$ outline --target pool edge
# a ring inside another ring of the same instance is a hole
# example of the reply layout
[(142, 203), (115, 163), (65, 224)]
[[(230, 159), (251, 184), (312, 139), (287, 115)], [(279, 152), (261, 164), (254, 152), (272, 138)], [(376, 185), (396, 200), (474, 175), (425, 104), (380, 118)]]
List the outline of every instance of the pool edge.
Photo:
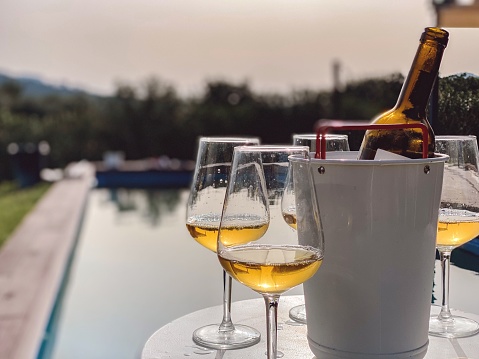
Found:
[(51, 314), (71, 253), (75, 245), (88, 194), (94, 183), (94, 167), (87, 163), (77, 163), (69, 166), (66, 170), (67, 177), (52, 186), (12, 234), (0, 251), (0, 359), (33, 359), (37, 357)]

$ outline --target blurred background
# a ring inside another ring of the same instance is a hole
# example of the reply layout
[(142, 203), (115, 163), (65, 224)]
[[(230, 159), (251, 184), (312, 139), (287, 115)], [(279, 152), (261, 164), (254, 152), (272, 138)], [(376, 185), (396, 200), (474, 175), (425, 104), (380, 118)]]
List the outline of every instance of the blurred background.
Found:
[[(260, 0), (229, 1), (87, 0), (3, 0), (0, 8), (0, 180), (13, 178), (12, 156), (35, 150), (44, 158), (42, 166), (61, 167), (80, 159), (101, 160), (107, 151), (118, 151), (126, 160), (164, 156), (181, 159), (193, 159), (197, 137), (201, 135), (257, 135), (266, 143), (290, 143), (292, 133), (311, 132), (315, 121), (320, 118), (367, 119), (393, 106), (413, 58), (424, 27), (438, 24), (447, 28), (451, 34), (441, 67), (441, 77), (462, 73), (479, 74), (479, 30), (470, 26), (477, 26), (479, 4), (473, 0), (366, 0), (352, 2), (348, 0)], [(469, 133), (478, 133), (476, 128), (465, 128)], [(454, 125), (447, 128), (450, 133), (459, 127)], [(443, 131), (439, 124), (433, 124), (436, 131)], [(357, 141), (352, 137), (351, 144), (354, 150)]]
[[(263, 143), (291, 143), (293, 133), (310, 133), (319, 118), (366, 120), (394, 106), (425, 27), (438, 25), (450, 31), (450, 40), (441, 65), (436, 100), (429, 116), (436, 134), (479, 134), (479, 0), (202, 0), (0, 0), (0, 245), (6, 240), (23, 217), (48, 188), (48, 182), (62, 178), (62, 172), (69, 164), (85, 160), (95, 163), (99, 188), (90, 192), (75, 255), (67, 268), (38, 359), (74, 359), (137, 358), (148, 336), (164, 324), (194, 310), (220, 303), (220, 271), (214, 254), (202, 249), (189, 236), (184, 225), (184, 213), (198, 136), (250, 135), (260, 137)], [(462, 252), (463, 261), (452, 259), (460, 273), (454, 273), (454, 283), (462, 284), (450, 302), (459, 308), (477, 313), (479, 245), (472, 252)], [(99, 175), (126, 165), (134, 172), (149, 172), (130, 190), (101, 184)], [(145, 189), (165, 169), (174, 170), (174, 190), (168, 185)], [(256, 294), (239, 286), (234, 290), (234, 300), (249, 299)], [(363, 134), (348, 133), (351, 150), (358, 149)], [(202, 269), (190, 271), (175, 264), (179, 252), (183, 261)], [(166, 288), (177, 296), (164, 295)], [(180, 298), (189, 302), (182, 307)]]

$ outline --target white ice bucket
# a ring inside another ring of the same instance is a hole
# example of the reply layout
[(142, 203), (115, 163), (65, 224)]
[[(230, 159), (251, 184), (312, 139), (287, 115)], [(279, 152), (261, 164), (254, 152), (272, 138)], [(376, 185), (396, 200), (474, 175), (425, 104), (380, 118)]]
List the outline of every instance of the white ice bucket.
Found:
[[(362, 161), (356, 160), (357, 152), (327, 152), (327, 159), (311, 159), (310, 165), (324, 233), (325, 251), (323, 264), (314, 277), (304, 283), (308, 340), (310, 348), (318, 359), (379, 359), (424, 358), (428, 346), (428, 329), (434, 272), (436, 234), (444, 165), (447, 156), (438, 155), (434, 158)], [(292, 157), (293, 175), (299, 163), (305, 163), (302, 159)], [(303, 176), (295, 176), (296, 185), (308, 185)]]

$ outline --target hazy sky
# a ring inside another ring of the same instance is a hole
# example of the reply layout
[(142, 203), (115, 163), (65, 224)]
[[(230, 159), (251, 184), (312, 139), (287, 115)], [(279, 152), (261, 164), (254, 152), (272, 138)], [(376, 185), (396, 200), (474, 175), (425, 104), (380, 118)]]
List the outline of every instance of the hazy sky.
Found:
[[(387, 74), (398, 71), (406, 73), (414, 56), (423, 27), (435, 25), (435, 16), (430, 0), (0, 0), (0, 71), (15, 75), (34, 75), (53, 83), (77, 86), (101, 93), (111, 93), (119, 80), (138, 85), (149, 76), (154, 75), (172, 84), (182, 93), (201, 92), (206, 80), (222, 79), (234, 82), (248, 81), (254, 89), (262, 91), (285, 91), (302, 88), (327, 89), (332, 85), (332, 61), (338, 58), (342, 64), (341, 77), (343, 81)], [(446, 50), (441, 68), (443, 74), (467, 71), (479, 74), (479, 29), (448, 29), (451, 33), (449, 46)]]

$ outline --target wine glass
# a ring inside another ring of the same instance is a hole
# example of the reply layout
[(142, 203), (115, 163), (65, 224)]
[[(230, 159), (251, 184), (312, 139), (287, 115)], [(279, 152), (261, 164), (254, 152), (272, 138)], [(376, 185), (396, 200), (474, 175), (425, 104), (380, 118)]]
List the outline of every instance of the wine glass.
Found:
[[(341, 134), (326, 134), (326, 151), (350, 151), (348, 140), (348, 136)], [(316, 152), (316, 146), (317, 134), (293, 134), (293, 145), (304, 146), (308, 146), (311, 152)]]
[[(226, 189), (229, 177), (234, 147), (241, 145), (259, 145), (259, 138), (253, 138), (202, 137), (199, 142), (196, 165), (186, 211), (186, 226), (191, 236), (199, 243), (211, 251), (216, 252), (217, 244), (217, 237)], [(223, 318), (221, 324), (213, 324), (202, 327), (194, 331), (192, 339), (195, 343), (204, 347), (222, 350), (244, 348), (260, 342), (260, 334), (256, 329), (241, 325), (233, 324), (231, 318), (231, 291), (232, 279), (223, 270)]]
[(449, 279), (451, 250), (475, 238), (479, 233), (479, 195), (478, 148), (476, 136), (436, 136), (435, 147), (436, 152), (449, 155), (449, 158), (445, 164), (436, 246), (440, 256), (442, 285), (442, 305), (439, 315), (434, 315), (430, 317), (429, 335), (451, 338), (456, 338), (469, 336), (479, 333), (479, 323), (471, 319), (451, 314), (449, 306)]
[[(284, 220), (293, 228), (296, 229), (296, 213), (295, 197), (293, 187), (293, 178), (291, 173), (288, 173), (287, 186), (282, 201), (282, 211)], [(348, 135), (340, 134), (325, 134), (326, 146), (326, 151), (349, 151)], [(316, 146), (317, 134), (293, 134), (293, 145), (308, 146), (311, 152), (316, 152)], [(306, 325), (306, 312), (305, 305), (301, 304), (291, 308), (289, 312), (289, 316), (292, 320)]]
[(267, 359), (275, 359), (283, 355), (277, 351), (277, 311), (280, 295), (293, 287), (302, 283), (313, 276), (322, 263), (323, 255), (323, 240), (313, 185), (295, 189), (298, 204), (296, 208), (297, 220), (297, 231), (292, 229), (282, 218), (281, 201), (286, 184), (289, 164), (288, 157), (294, 155), (298, 158), (298, 176), (293, 177), (305, 179), (305, 183), (312, 183), (312, 177), (309, 168), (309, 148), (304, 146), (258, 146), (246, 147), (235, 147), (230, 180), (226, 194), (218, 237), (218, 258), (224, 269), (235, 279), (264, 296), (267, 314)]

